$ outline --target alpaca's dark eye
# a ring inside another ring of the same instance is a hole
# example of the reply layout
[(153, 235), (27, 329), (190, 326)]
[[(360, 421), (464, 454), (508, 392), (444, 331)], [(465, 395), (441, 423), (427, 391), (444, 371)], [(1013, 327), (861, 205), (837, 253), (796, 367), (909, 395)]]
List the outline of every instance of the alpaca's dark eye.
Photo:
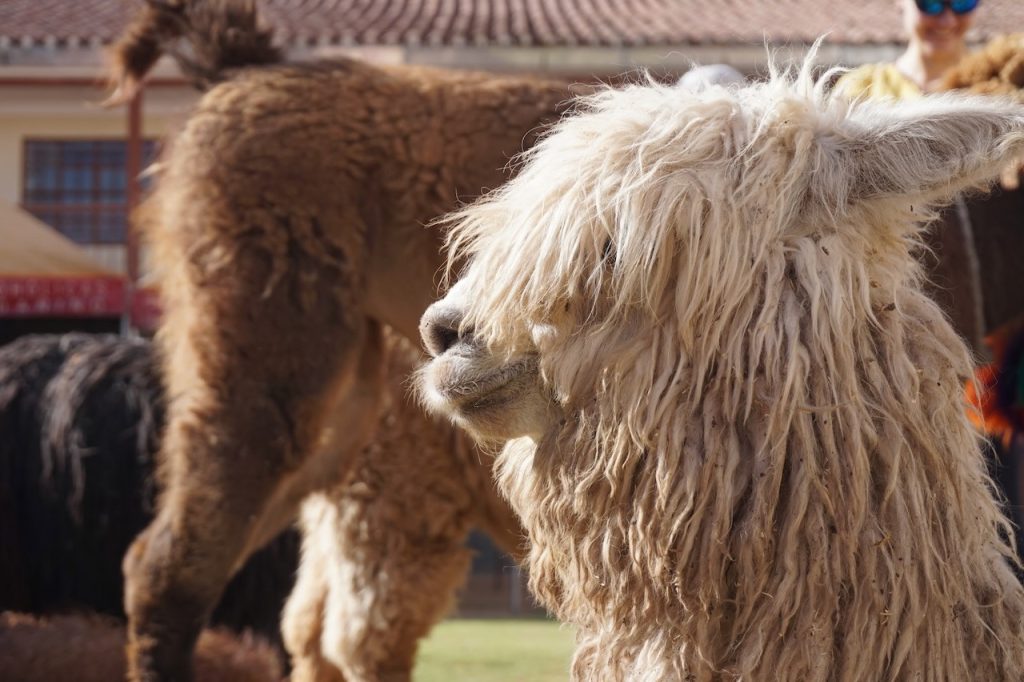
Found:
[(607, 266), (612, 266), (615, 262), (615, 250), (611, 240), (607, 239), (604, 243), (602, 249), (602, 255), (601, 262)]

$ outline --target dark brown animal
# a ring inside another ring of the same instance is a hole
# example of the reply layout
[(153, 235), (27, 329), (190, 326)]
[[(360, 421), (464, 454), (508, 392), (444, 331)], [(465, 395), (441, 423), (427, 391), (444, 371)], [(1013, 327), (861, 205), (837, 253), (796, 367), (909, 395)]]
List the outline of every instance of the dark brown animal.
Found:
[[(156, 499), (155, 456), (164, 424), (164, 398), (151, 343), (145, 339), (79, 334), (26, 336), (0, 348), (0, 548), (0, 609), (36, 614), (83, 610), (123, 618), (123, 581), (120, 562), (128, 546), (153, 518)], [(211, 623), (237, 631), (252, 630), (284, 651), (279, 632), (280, 615), (298, 567), (298, 533), (290, 529), (251, 557), (231, 581), (213, 614)]]

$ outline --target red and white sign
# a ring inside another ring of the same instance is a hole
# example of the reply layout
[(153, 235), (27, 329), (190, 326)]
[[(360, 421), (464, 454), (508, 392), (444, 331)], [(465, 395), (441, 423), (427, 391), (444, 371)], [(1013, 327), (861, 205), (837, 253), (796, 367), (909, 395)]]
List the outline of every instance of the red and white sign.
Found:
[(125, 300), (123, 279), (116, 277), (97, 276), (91, 277), (0, 277), (0, 317), (117, 317), (123, 313)]

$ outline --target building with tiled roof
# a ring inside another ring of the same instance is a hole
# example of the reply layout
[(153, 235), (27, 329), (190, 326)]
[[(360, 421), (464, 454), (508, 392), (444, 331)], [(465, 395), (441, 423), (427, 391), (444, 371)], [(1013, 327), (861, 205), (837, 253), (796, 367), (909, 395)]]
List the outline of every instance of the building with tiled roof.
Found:
[[(827, 38), (817, 58), (824, 63), (850, 65), (893, 58), (901, 47), (903, 29), (897, 0), (539, 0), (257, 0), (264, 18), (291, 59), (347, 54), (377, 61), (505, 71), (554, 72), (583, 79), (612, 76), (644, 67), (671, 75), (683, 72), (693, 63), (727, 63), (751, 73), (766, 61), (768, 42), (786, 59), (800, 56), (819, 35)], [(196, 96), (167, 62), (159, 67), (134, 118), (97, 106), (103, 98), (103, 48), (118, 36), (144, 0), (0, 0), (0, 201), (21, 206), (83, 246), (108, 268), (125, 269), (125, 212), (128, 203), (124, 140), (132, 119), (150, 148), (184, 118)], [(971, 39), (977, 42), (998, 33), (1024, 29), (1024, 0), (982, 0)]]
[[(774, 42), (806, 43), (828, 33), (830, 42), (849, 45), (890, 44), (903, 39), (897, 4), (894, 0), (862, 0), (858, 2), (829, 2), (825, 0), (569, 0), (259, 0), (263, 12), (284, 43), (295, 46), (342, 46), (363, 45), (460, 47), (464, 46), (567, 47), (654, 47), (762, 44), (766, 36)], [(0, 49), (42, 46), (77, 46), (108, 42), (120, 32), (133, 8), (132, 0), (6, 0), (0, 6)], [(979, 37), (1005, 30), (1006, 25), (1024, 26), (1024, 4), (1018, 0), (984, 0), (985, 11), (979, 14), (976, 31)]]
[[(641, 65), (684, 66), (693, 61), (732, 61), (748, 67), (764, 61), (765, 41), (778, 45), (806, 46), (819, 36), (827, 36), (823, 60), (856, 63), (886, 55), (903, 39), (897, 0), (861, 0), (857, 2), (830, 2), (826, 0), (531, 0), (258, 0), (265, 18), (274, 28), (277, 39), (294, 54), (346, 51), (382, 60), (489, 68), (572, 71), (625, 69)], [(0, 3), (0, 63), (9, 67), (100, 65), (99, 47), (117, 37), (141, 0), (5, 0)], [(972, 38), (977, 41), (1007, 30), (1024, 30), (1024, 3), (1020, 0), (983, 0)]]

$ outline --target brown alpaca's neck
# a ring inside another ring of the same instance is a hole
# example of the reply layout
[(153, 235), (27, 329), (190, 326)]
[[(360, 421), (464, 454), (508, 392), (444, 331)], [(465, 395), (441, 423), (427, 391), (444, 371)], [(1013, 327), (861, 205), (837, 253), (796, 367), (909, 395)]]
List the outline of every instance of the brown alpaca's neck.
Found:
[(428, 88), (409, 99), (415, 106), (433, 114), (412, 124), (404, 118), (389, 128), (388, 138), (377, 141), (384, 154), (361, 189), (360, 203), (370, 255), (366, 311), (419, 345), (419, 320), (426, 308), (438, 297), (444, 259), (441, 252), (445, 229), (431, 222), (503, 184), (509, 177), (509, 161), (531, 145), (545, 125), (556, 120), (565, 107), (568, 91), (566, 83), (443, 73), (424, 70), (423, 75), (431, 79)]
[(370, 267), (368, 275), (366, 310), (375, 318), (389, 325), (403, 336), (418, 345), (418, 328), (420, 317), (437, 295), (439, 271), (442, 265), (440, 235), (438, 231), (417, 225), (397, 225), (392, 228), (377, 231), (370, 242)]

